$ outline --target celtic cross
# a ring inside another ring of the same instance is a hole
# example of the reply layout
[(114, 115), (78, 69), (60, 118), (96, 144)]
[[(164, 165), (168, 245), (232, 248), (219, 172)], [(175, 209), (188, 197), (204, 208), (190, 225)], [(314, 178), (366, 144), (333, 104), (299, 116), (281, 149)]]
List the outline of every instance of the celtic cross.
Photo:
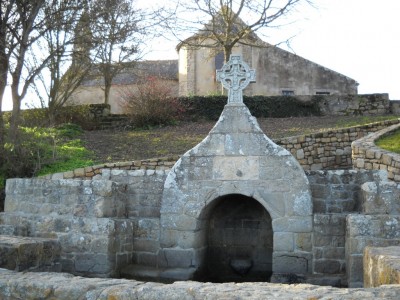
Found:
[(250, 83), (255, 81), (255, 70), (250, 70), (249, 66), (244, 62), (242, 60), (241, 55), (231, 55), (229, 61), (219, 70), (217, 70), (216, 75), (217, 81), (220, 81), (224, 88), (228, 89), (228, 103), (243, 103), (243, 97), (242, 92), (245, 87)]

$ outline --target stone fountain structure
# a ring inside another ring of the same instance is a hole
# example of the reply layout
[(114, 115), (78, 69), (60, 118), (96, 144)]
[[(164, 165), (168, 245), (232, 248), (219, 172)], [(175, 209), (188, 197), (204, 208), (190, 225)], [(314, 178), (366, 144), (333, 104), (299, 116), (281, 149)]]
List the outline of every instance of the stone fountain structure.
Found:
[(400, 244), (400, 222), (399, 187), (395, 183), (387, 181), (386, 173), (378, 170), (358, 170), (310, 171), (306, 173), (292, 154), (269, 139), (263, 132), (243, 102), (242, 90), (255, 79), (255, 72), (235, 54), (217, 73), (217, 78), (228, 91), (228, 101), (217, 123), (204, 140), (186, 153), (170, 169), (146, 170), (116, 170), (104, 169), (91, 180), (75, 179), (8, 179), (6, 187), (5, 212), (0, 214), (0, 267), (18, 271), (41, 271), (64, 272), (91, 277), (120, 277), (154, 281), (194, 280), (220, 282), (239, 281), (306, 282), (327, 285), (359, 287), (363, 285), (363, 250), (367, 245), (394, 246)]

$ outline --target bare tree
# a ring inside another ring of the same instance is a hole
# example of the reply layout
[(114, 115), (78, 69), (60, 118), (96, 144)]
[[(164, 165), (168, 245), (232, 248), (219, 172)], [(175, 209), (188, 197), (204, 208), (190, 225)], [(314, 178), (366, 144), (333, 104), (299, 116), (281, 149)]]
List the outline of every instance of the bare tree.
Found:
[(13, 6), (13, 1), (9, 1), (7, 2), (1, 2), (0, 5), (0, 142), (0, 164), (1, 166), (1, 161), (4, 157), (3, 150), (3, 143), (5, 136), (4, 124), (2, 107), (3, 99), (5, 91), (8, 81), (9, 59), (15, 45), (10, 43), (11, 37), (8, 28), (13, 25), (13, 23), (15, 20), (14, 13), (15, 15), (15, 10)]
[(48, 107), (49, 117), (50, 124), (54, 123), (55, 118), (61, 107), (63, 107), (73, 93), (79, 86), (91, 68), (90, 52), (91, 46), (91, 32), (90, 27), (91, 21), (86, 3), (78, 0), (52, 0), (45, 4), (45, 14), (50, 17), (45, 19), (48, 30), (42, 39), (44, 41), (43, 52), (52, 53), (46, 66), (38, 76), (37, 80), (34, 87), (43, 107)]
[[(27, 92), (29, 87), (32, 83), (37, 75), (46, 65), (48, 61), (49, 56), (41, 58), (39, 55), (34, 55), (35, 50), (34, 45), (38, 40), (47, 30), (44, 23), (44, 15), (42, 10), (45, 0), (20, 0), (16, 1), (12, 1), (13, 20), (13, 24), (7, 27), (6, 37), (9, 44), (5, 43), (4, 47), (9, 54), (8, 69), (11, 79), (11, 90), (13, 106), (10, 128), (11, 141), (15, 142), (20, 115), (21, 103)], [(36, 59), (29, 61), (28, 56)]]
[(139, 48), (144, 28), (140, 28), (140, 23), (143, 19), (143, 13), (138, 9), (134, 9), (134, 2), (130, 0), (97, 0), (93, 2), (92, 12), (94, 21), (93, 24), (93, 43), (96, 45), (94, 49), (96, 53), (94, 57), (95, 67), (102, 77), (104, 81), (103, 86), (105, 101), (108, 105), (111, 86), (114, 78), (119, 72), (125, 68), (133, 66), (135, 61), (140, 58), (140, 52)]
[(256, 36), (256, 32), (264, 29), (282, 25), (279, 21), (287, 18), (289, 14), (295, 11), (299, 5), (304, 3), (311, 4), (311, 0), (191, 0), (182, 4), (183, 9), (186, 14), (189, 13), (190, 19), (183, 20), (179, 23), (182, 27), (175, 26), (170, 24), (170, 28), (176, 33), (180, 30), (188, 31), (199, 30), (194, 36), (182, 41), (180, 46), (184, 45), (192, 47), (206, 47), (224, 52), (224, 60), (228, 61), (233, 49), (237, 44), (241, 44), (262, 47), (267, 46)]

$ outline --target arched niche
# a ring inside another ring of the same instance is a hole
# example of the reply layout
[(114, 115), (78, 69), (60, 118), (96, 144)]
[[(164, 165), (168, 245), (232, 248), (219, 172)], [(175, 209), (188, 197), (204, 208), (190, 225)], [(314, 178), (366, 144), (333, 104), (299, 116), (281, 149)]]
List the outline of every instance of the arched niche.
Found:
[(269, 281), (272, 273), (273, 236), (272, 223), (271, 217), (262, 205), (253, 198), (239, 194), (231, 194), (222, 196), (215, 200), (215, 204), (208, 214), (206, 237), (207, 248), (204, 259), (203, 278), (204, 281), (220, 282), (228, 282), (233, 281), (237, 282), (254, 281)]

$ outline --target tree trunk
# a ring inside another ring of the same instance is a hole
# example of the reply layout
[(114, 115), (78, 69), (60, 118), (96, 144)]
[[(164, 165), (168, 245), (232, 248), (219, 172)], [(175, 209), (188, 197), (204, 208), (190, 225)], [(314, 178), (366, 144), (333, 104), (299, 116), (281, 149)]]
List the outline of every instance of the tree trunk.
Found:
[(230, 46), (224, 46), (224, 58), (225, 62), (228, 62), (232, 53), (232, 48), (234, 47)]
[(14, 144), (16, 148), (17, 147), (18, 141), (18, 127), (20, 124), (20, 97), (18, 93), (18, 85), (16, 85), (12, 84), (11, 88), (13, 105), (11, 118), (10, 123), (9, 138), (12, 144)]
[(105, 96), (104, 102), (105, 104), (109, 104), (110, 88), (111, 90), (112, 81), (112, 77), (105, 74), (104, 80), (105, 78), (104, 87), (104, 98)]

